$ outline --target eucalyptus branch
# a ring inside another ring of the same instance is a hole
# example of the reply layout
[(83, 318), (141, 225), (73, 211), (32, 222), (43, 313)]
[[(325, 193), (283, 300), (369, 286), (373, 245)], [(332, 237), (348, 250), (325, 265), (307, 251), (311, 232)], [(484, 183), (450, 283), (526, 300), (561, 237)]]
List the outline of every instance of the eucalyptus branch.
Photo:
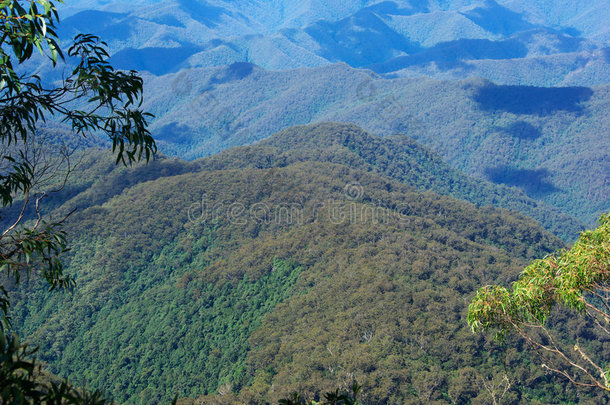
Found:
[[(500, 286), (491, 286), (480, 289), (469, 307), (468, 321), (474, 332), (498, 328), (497, 337), (502, 338), (513, 330), (522, 337), (546, 361), (552, 366), (544, 366), (567, 378), (573, 384), (610, 391), (610, 385), (606, 373), (598, 360), (589, 355), (582, 349), (577, 335), (573, 350), (577, 357), (570, 355), (564, 347), (569, 346), (568, 341), (561, 345), (553, 336), (545, 323), (554, 307), (564, 306), (583, 319), (592, 320), (605, 333), (609, 335), (610, 329), (603, 326), (601, 322), (610, 323), (610, 305), (608, 284), (610, 284), (610, 214), (605, 214), (599, 219), (600, 226), (595, 230), (583, 232), (578, 240), (571, 248), (534, 262), (523, 271), (518, 281), (513, 284), (512, 291)], [(539, 339), (546, 338), (545, 344), (537, 340), (534, 331), (544, 333)], [(571, 375), (564, 367), (568, 366), (578, 374)]]
[(15, 229), (21, 222), (23, 218), (28, 205), (30, 191), (28, 187), (24, 195), (24, 200), (20, 213), (14, 223), (5, 230), (0, 237), (0, 240)]

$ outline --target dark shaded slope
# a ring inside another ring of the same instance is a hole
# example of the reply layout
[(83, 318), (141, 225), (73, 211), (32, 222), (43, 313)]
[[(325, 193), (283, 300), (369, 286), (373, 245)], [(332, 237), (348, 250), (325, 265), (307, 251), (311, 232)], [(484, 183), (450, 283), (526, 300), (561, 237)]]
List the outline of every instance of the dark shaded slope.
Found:
[(365, 9), (346, 19), (333, 23), (322, 21), (307, 27), (304, 31), (312, 37), (319, 45), (321, 49), (318, 53), (331, 62), (344, 62), (354, 67), (360, 67), (382, 62), (393, 57), (397, 53), (411, 53), (417, 51), (419, 47), (387, 26), (379, 16), (371, 10)]
[(118, 13), (96, 10), (87, 10), (76, 14), (63, 20), (58, 31), (58, 35), (64, 38), (71, 38), (80, 33), (87, 32), (107, 32), (108, 27), (112, 27), (114, 34), (111, 39), (126, 36), (129, 31), (127, 26), (125, 30), (117, 30), (118, 25), (129, 15), (126, 13)]
[(179, 71), (185, 61), (190, 57), (205, 48), (196, 46), (189, 46), (187, 45), (174, 48), (153, 47), (138, 49), (128, 48), (115, 53), (109, 61), (115, 68), (122, 69), (136, 69), (140, 71), (147, 71), (156, 75), (162, 75)]
[(473, 98), (481, 107), (484, 111), (495, 112), (506, 112), (517, 114), (547, 116), (557, 112), (567, 112), (579, 114), (584, 113), (584, 104), (591, 99), (594, 93), (592, 89), (584, 87), (563, 87), (549, 88), (529, 86), (503, 86), (489, 83), (477, 90)]
[(415, 66), (420, 66), (432, 63), (439, 69), (443, 71), (460, 68), (466, 71), (473, 68), (466, 63), (469, 61), (487, 59), (496, 60), (522, 58), (527, 55), (527, 48), (522, 42), (512, 39), (497, 41), (485, 39), (460, 39), (454, 41), (438, 43), (432, 47), (407, 56), (401, 56), (387, 60), (382, 63), (375, 63), (368, 66), (371, 70), (381, 74), (389, 73)]
[(502, 35), (510, 35), (514, 33), (531, 29), (534, 25), (524, 20), (522, 15), (502, 6), (493, 0), (486, 0), (484, 5), (475, 8), (462, 14), (475, 23), (490, 32)]

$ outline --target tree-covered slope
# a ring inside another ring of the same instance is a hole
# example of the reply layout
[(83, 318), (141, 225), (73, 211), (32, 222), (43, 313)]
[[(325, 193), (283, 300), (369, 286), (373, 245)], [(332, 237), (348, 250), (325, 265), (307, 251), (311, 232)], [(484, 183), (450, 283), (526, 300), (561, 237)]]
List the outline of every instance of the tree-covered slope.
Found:
[(241, 64), (222, 68), (195, 70), (151, 80), (147, 85), (149, 107), (158, 117), (152, 128), (166, 152), (188, 158), (197, 158), (232, 146), (248, 144), (267, 137), (287, 127), (325, 121), (352, 122), (375, 134), (387, 135), (399, 133), (406, 134), (435, 152), (454, 167), (476, 177), (520, 188), (528, 195), (592, 225), (601, 212), (610, 205), (609, 166), (610, 123), (607, 112), (610, 99), (609, 87), (559, 87), (501, 86), (478, 78), (457, 82), (444, 82), (422, 79), (384, 79), (371, 73), (341, 65), (292, 71), (269, 72), (252, 65)]
[[(59, 210), (80, 206), (66, 224), (73, 250), (66, 262), (78, 285), (73, 293), (49, 294), (34, 282), (14, 292), (15, 323), (22, 333), (41, 346), (40, 355), (52, 371), (86, 387), (103, 388), (120, 403), (159, 403), (177, 395), (194, 398), (211, 393), (231, 391), (252, 403), (276, 399), (295, 389), (330, 389), (355, 377), (364, 387), (368, 402), (411, 403), (423, 400), (489, 402), (491, 394), (477, 380), (496, 384), (504, 369), (501, 352), (480, 337), (472, 337), (464, 320), (466, 304), (479, 285), (510, 281), (527, 261), (563, 247), (562, 242), (525, 217), (415, 189), (367, 167), (365, 155), (338, 148), (336, 158), (329, 159), (335, 141), (306, 143), (302, 128), (276, 136), (258, 149), (239, 149), (195, 163), (162, 160), (149, 166), (117, 170), (89, 182), (90, 186)], [(562, 388), (522, 354), (512, 351), (506, 357), (521, 382), (509, 391), (515, 402), (574, 400), (576, 393)], [(285, 148), (286, 163), (258, 168), (230, 160), (266, 161), (268, 148)], [(356, 139), (369, 136), (351, 127), (344, 127), (346, 139), (350, 129)], [(294, 154), (306, 157), (290, 159), (287, 145), (293, 145)], [(410, 168), (426, 160), (413, 155)], [(327, 157), (313, 158), (322, 148), (328, 151)]]

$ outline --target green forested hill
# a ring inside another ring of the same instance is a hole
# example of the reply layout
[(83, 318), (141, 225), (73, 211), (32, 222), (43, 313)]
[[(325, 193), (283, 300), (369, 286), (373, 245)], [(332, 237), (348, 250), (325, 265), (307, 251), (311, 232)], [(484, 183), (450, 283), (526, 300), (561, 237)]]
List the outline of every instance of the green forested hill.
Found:
[[(371, 169), (372, 156), (349, 149), (358, 143), (350, 141), (331, 158), (334, 142), (299, 142), (303, 128), (275, 137), (258, 148), (238, 149), (196, 163), (164, 159), (150, 165), (110, 171), (91, 154), (90, 172), (75, 181), (88, 186), (58, 210), (79, 207), (66, 226), (73, 250), (67, 259), (68, 271), (75, 275), (78, 286), (73, 293), (48, 293), (35, 281), (13, 292), (15, 324), (23, 335), (40, 346), (40, 356), (52, 371), (84, 386), (104, 389), (120, 403), (163, 403), (175, 396), (195, 398), (220, 392), (226, 403), (258, 403), (277, 399), (294, 390), (327, 390), (355, 379), (363, 385), (367, 403), (489, 403), (494, 392), (484, 388), (502, 381), (506, 369), (513, 385), (508, 395), (513, 403), (545, 403), (574, 401), (577, 393), (551, 377), (520, 351), (504, 351), (470, 332), (465, 322), (466, 304), (480, 285), (511, 281), (526, 262), (560, 248), (564, 244), (527, 217), (488, 207), (481, 207), (399, 182), (381, 169), (383, 158), (377, 157), (377, 170)], [(283, 148), (284, 164), (258, 166), (247, 163), (267, 160), (269, 148)], [(368, 136), (351, 127), (343, 127), (345, 140)], [(403, 156), (406, 165), (414, 170), (427, 159)], [(405, 183), (427, 178), (424, 166), (420, 177), (404, 174)], [(443, 166), (431, 159), (431, 171)], [(404, 139), (405, 151), (416, 148)]]
[(444, 195), (449, 195), (479, 205), (488, 205), (515, 210), (536, 219), (556, 235), (567, 241), (573, 240), (583, 228), (582, 224), (558, 210), (536, 201), (517, 189), (472, 178), (452, 168), (436, 155), (408, 137), (404, 136), (379, 137), (372, 135), (352, 124), (324, 123), (287, 129), (253, 146), (234, 148), (197, 162), (207, 169), (267, 168), (284, 166), (298, 161), (321, 161), (347, 165), (368, 172), (374, 172), (400, 182), (408, 184), (422, 191), (429, 190)]
[(296, 162), (309, 161), (327, 162), (346, 165), (368, 172), (374, 172), (413, 187), (421, 191), (430, 191), (468, 201), (477, 205), (487, 205), (514, 210), (538, 220), (544, 227), (567, 242), (572, 241), (584, 227), (582, 223), (556, 209), (531, 198), (516, 188), (495, 184), (470, 177), (449, 166), (437, 155), (406, 136), (381, 137), (370, 134), (353, 124), (324, 123), (290, 128), (252, 146), (236, 147), (197, 161), (186, 161), (164, 157), (146, 166), (140, 165), (133, 171), (114, 165), (109, 155), (105, 160), (98, 152), (81, 154), (77, 168), (86, 168), (85, 172), (73, 179), (62, 192), (52, 196), (46, 203), (47, 209), (63, 204), (65, 209), (82, 208), (101, 204), (134, 184), (162, 177), (204, 170), (215, 170), (282, 167)]

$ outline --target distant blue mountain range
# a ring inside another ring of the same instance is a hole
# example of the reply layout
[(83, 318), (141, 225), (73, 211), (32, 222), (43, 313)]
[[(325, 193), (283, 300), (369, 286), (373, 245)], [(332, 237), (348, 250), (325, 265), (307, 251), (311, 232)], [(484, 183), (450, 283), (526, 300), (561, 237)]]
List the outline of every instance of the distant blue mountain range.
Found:
[[(239, 62), (250, 62), (266, 69), (279, 70), (321, 66), (341, 62), (357, 68), (368, 68), (378, 73), (396, 76), (428, 76), (445, 79), (460, 79), (472, 76), (481, 76), (505, 84), (557, 85), (562, 84), (594, 85), (610, 82), (610, 8), (605, 0), (560, 2), (556, 1), (494, 0), (327, 1), (315, 0), (252, 1), (190, 0), (145, 0), (126, 3), (115, 1), (83, 1), (64, 9), (61, 36), (67, 39), (82, 31), (99, 34), (110, 44), (115, 66), (161, 75), (191, 68), (221, 66)], [(509, 73), (519, 70), (519, 66), (527, 66), (528, 75)], [(556, 68), (551, 74), (541, 71), (547, 64)]]

